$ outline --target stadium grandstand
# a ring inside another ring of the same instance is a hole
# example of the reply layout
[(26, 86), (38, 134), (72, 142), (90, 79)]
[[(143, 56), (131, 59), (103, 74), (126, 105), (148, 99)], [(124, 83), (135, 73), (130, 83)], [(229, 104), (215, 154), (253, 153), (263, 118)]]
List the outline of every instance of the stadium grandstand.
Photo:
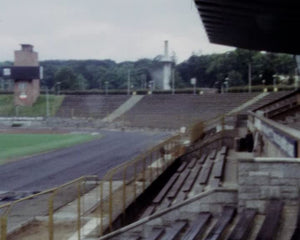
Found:
[[(123, 239), (134, 240), (188, 239), (219, 240), (300, 240), (300, 151), (300, 90), (275, 92), (221, 93), (181, 94), (115, 95), (65, 95), (54, 118), (34, 124), (37, 119), (22, 118), (18, 119), (23, 126), (17, 131), (60, 131), (64, 133), (71, 131), (99, 132), (105, 137), (81, 145), (24, 159), (0, 166), (0, 178), (2, 185), (0, 196), (0, 240), (24, 239), (109, 240)], [(288, 26), (298, 27), (300, 5), (292, 1), (272, 1), (194, 0), (211, 42), (252, 49), (299, 54), (299, 35), (292, 39), (286, 37)], [(19, 168), (19, 183), (13, 184), (12, 170)], [(1, 131), (16, 131), (6, 126), (7, 118), (2, 118)], [(29, 172), (40, 164), (38, 172)]]

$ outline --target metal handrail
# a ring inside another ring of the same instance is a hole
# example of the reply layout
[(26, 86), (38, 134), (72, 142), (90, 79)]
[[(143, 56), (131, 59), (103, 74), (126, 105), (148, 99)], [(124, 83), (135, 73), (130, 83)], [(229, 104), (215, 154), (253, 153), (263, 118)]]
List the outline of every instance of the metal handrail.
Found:
[[(135, 201), (137, 197), (136, 188), (135, 183), (139, 174), (143, 174), (142, 175), (143, 182), (142, 180), (143, 192), (146, 187), (146, 173), (148, 166), (146, 166), (146, 158), (150, 158), (150, 165), (153, 164), (153, 155), (158, 154), (162, 148), (172, 148), (175, 146), (175, 142), (179, 142), (181, 138), (179, 134), (168, 139), (146, 151), (140, 155), (129, 161), (121, 164), (109, 170), (101, 180), (101, 202), (103, 202), (103, 182), (109, 182), (108, 210), (109, 225), (109, 229), (112, 230), (113, 216), (114, 215), (113, 210), (113, 193), (112, 180), (115, 175), (119, 174), (123, 177), (122, 192), (122, 214), (125, 215), (127, 195), (126, 187), (128, 183), (133, 182), (134, 190), (134, 197), (133, 201)], [(128, 180), (127, 179), (128, 176), (127, 171), (132, 166), (134, 170), (133, 176)], [(151, 166), (149, 169), (149, 175), (150, 175), (148, 180), (149, 184), (153, 181), (153, 171)], [(142, 170), (138, 175), (137, 171), (137, 164), (142, 163)], [(156, 159), (157, 163), (156, 168), (157, 168), (156, 173), (156, 178), (159, 174), (159, 166), (158, 159)], [(101, 211), (100, 215), (103, 220), (103, 210), (103, 204), (101, 204), (100, 211)], [(102, 220), (100, 228), (101, 229), (100, 234), (102, 234), (104, 228)]]
[[(83, 176), (57, 187), (52, 188), (20, 199), (0, 206), (0, 210), (6, 208), (0, 217), (1, 225), (1, 231), (0, 240), (6, 240), (7, 228), (7, 221), (9, 214), (16, 204), (45, 194), (51, 194), (48, 200), (48, 215), (49, 223), (48, 227), (49, 235), (49, 240), (54, 240), (54, 221), (53, 217), (54, 211), (54, 200), (58, 192), (65, 187), (72, 185), (77, 184), (77, 224), (78, 240), (81, 236), (80, 230), (81, 226), (81, 210), (80, 197), (82, 193), (81, 184), (91, 178), (95, 179), (100, 188), (100, 196), (99, 208), (100, 212), (99, 216), (100, 220), (100, 235), (102, 235), (106, 227), (104, 224), (105, 210), (108, 212), (108, 226), (111, 231), (112, 229), (112, 225), (117, 213), (114, 212), (113, 199), (114, 195), (113, 188), (113, 178), (116, 174), (120, 174), (122, 177), (122, 184), (121, 188), (122, 194), (121, 205), (121, 212), (124, 216), (127, 205), (127, 199), (131, 194), (128, 192), (129, 184), (133, 183), (133, 197), (132, 201), (136, 200), (138, 196), (136, 182), (139, 181), (141, 182), (143, 191), (178, 157), (184, 153), (183, 148), (182, 137), (188, 137), (192, 132), (193, 130), (191, 126), (185, 135), (176, 135), (171, 137), (130, 160), (111, 169), (100, 179), (96, 176)], [(219, 122), (224, 123), (224, 118), (229, 116), (225, 114), (206, 121), (200, 121), (194, 124), (200, 123), (206, 126), (214, 122)], [(105, 182), (109, 182), (109, 192), (108, 196), (105, 200), (103, 191)], [(132, 175), (127, 174), (129, 169), (133, 170)], [(166, 161), (165, 156), (167, 155), (171, 158)], [(151, 167), (155, 159), (156, 165)], [(105, 204), (109, 208), (104, 210)], [(137, 169), (139, 165), (141, 169)], [(162, 156), (162, 154), (167, 154)]]
[[(104, 182), (109, 181), (109, 193), (108, 197), (109, 207), (109, 225), (111, 229), (114, 216), (112, 201), (113, 201), (113, 191), (112, 180), (115, 174), (122, 174), (123, 178), (122, 191), (123, 191), (122, 198), (122, 212), (125, 213), (127, 201), (129, 194), (127, 191), (127, 184), (134, 182), (140, 177), (142, 177), (142, 191), (153, 182), (155, 178), (159, 176), (167, 166), (164, 156), (161, 160), (161, 165), (159, 161), (162, 148), (171, 156), (171, 160), (167, 162), (168, 165), (182, 153), (180, 148), (182, 147), (180, 135), (175, 135), (155, 146), (129, 161), (121, 164), (109, 170), (100, 181), (97, 176), (83, 176), (59, 186), (22, 198), (12, 202), (1, 205), (0, 208), (4, 210), (0, 216), (1, 226), (1, 240), (7, 240), (7, 222), (12, 209), (19, 203), (44, 195), (49, 194), (48, 203), (48, 221), (49, 240), (54, 240), (54, 221), (53, 217), (54, 213), (54, 200), (60, 190), (71, 185), (77, 184), (77, 225), (78, 239), (80, 239), (81, 233), (80, 234), (81, 220), (80, 197), (82, 193), (81, 184), (89, 179), (93, 178), (99, 183), (100, 189), (100, 216), (101, 220), (104, 220), (104, 205), (103, 186)], [(138, 197), (136, 184), (133, 184), (134, 188), (133, 201)], [(156, 172), (147, 164), (146, 159), (148, 159), (148, 164), (153, 164), (154, 160), (157, 161), (155, 166)], [(100, 230), (102, 234), (104, 229), (103, 221), (101, 221)], [(131, 177), (127, 172), (129, 169), (133, 169), (134, 171)], [(137, 166), (140, 164), (141, 169), (139, 171)], [(147, 174), (146, 171), (150, 171)]]
[[(7, 238), (7, 221), (10, 213), (14, 206), (19, 203), (37, 197), (47, 194), (51, 194), (50, 198), (48, 200), (48, 210), (49, 226), (48, 224), (49, 232), (49, 240), (53, 240), (53, 216), (54, 210), (53, 206), (54, 198), (56, 194), (59, 190), (71, 185), (76, 184), (77, 184), (78, 188), (80, 191), (79, 187), (81, 183), (87, 181), (87, 180), (92, 178), (98, 181), (98, 177), (94, 175), (86, 175), (88, 176), (83, 176), (66, 183), (59, 186), (31, 195), (25, 197), (9, 203), (4, 204), (0, 206), (0, 209), (6, 208), (6, 209), (0, 218), (1, 224), (1, 230), (0, 239), (2, 240), (6, 240)], [(80, 235), (80, 225), (81, 227), (80, 218), (80, 208), (77, 210), (79, 210), (77, 218), (77, 230)], [(80, 204), (80, 200), (81, 192), (79, 191), (77, 196), (79, 204)]]

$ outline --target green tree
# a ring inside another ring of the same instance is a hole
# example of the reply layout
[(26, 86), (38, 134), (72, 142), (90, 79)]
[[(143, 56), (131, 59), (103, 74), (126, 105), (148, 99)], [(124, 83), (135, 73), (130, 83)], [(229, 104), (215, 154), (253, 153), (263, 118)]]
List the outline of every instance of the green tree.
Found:
[(81, 75), (76, 75), (72, 69), (68, 67), (63, 67), (56, 72), (54, 77), (55, 83), (60, 83), (60, 86), (62, 90), (82, 90), (86, 89), (87, 83), (86, 79)]

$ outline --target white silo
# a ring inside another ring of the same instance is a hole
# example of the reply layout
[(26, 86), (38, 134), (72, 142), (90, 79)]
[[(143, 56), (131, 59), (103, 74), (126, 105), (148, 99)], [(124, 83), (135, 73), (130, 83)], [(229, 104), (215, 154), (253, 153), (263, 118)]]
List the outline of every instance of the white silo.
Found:
[(163, 64), (162, 89), (165, 90), (170, 90), (171, 88), (171, 75), (173, 62), (170, 56), (169, 57), (168, 43), (167, 39), (164, 43), (164, 55), (161, 61)]

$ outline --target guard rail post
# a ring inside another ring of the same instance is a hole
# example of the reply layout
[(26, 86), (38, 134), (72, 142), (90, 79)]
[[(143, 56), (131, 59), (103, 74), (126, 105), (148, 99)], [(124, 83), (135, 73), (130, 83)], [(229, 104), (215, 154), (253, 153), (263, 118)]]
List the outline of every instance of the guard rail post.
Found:
[(7, 216), (1, 216), (1, 240), (6, 240), (7, 238), (6, 239), (7, 235)]
[(48, 206), (48, 228), (49, 240), (53, 240), (54, 238), (54, 220), (53, 216), (54, 214), (54, 198), (56, 194), (56, 190), (54, 190), (51, 195), (49, 199)]
[(126, 185), (127, 171), (127, 167), (126, 165), (123, 171), (123, 200), (122, 198), (123, 202), (123, 208), (122, 210), (124, 220), (125, 218), (126, 202)]
[(83, 182), (79, 181), (78, 180), (77, 187), (77, 228), (78, 240), (80, 240), (81, 236), (81, 183)]

